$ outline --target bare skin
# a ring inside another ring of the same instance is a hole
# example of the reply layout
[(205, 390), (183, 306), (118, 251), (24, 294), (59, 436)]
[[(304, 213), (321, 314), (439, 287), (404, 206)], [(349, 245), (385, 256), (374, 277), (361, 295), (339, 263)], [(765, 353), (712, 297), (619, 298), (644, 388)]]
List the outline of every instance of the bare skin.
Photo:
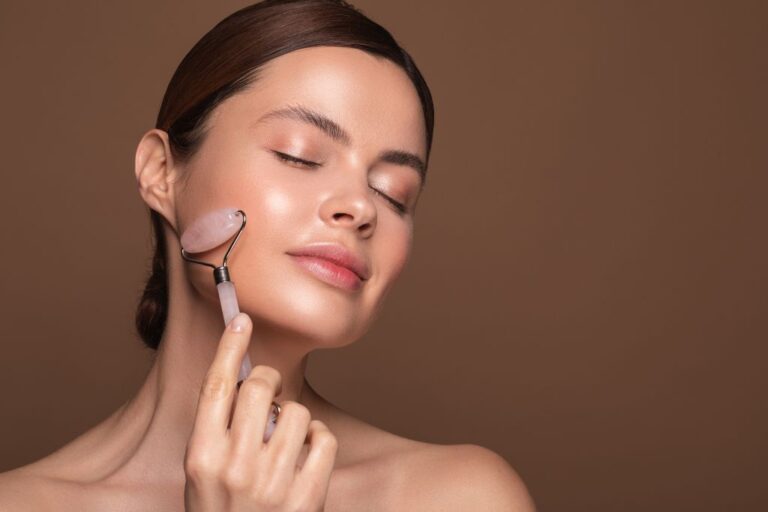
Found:
[[(360, 421), (321, 397), (304, 378), (307, 359), (312, 350), (345, 346), (360, 338), (371, 324), (409, 258), (421, 182), (418, 173), (410, 166), (380, 161), (377, 157), (384, 149), (399, 149), (426, 159), (423, 115), (416, 90), (399, 66), (352, 48), (314, 47), (295, 51), (270, 61), (256, 83), (221, 103), (210, 116), (208, 133), (198, 154), (185, 165), (173, 160), (165, 131), (153, 129), (144, 134), (136, 150), (135, 173), (141, 198), (164, 217), (168, 254), (170, 307), (167, 324), (156, 359), (136, 395), (105, 420), (44, 459), (0, 475), (0, 510), (184, 510), (184, 455), (192, 430), (202, 383), (214, 357), (223, 328), (216, 292), (209, 269), (182, 261), (178, 239), (185, 226), (209, 210), (230, 206), (246, 210), (249, 224), (228, 261), (241, 308), (254, 322), (249, 354), (254, 365), (268, 365), (280, 373), (282, 385), (276, 402), (297, 401), (332, 432), (339, 443), (324, 510), (379, 510), (508, 510), (533, 511), (533, 504), (519, 476), (498, 454), (477, 445), (436, 445), (402, 438)], [(319, 240), (339, 242), (366, 260), (372, 273), (359, 291), (348, 291), (322, 281), (296, 264), (285, 252)], [(333, 119), (349, 134), (349, 141), (338, 141), (306, 121), (280, 118), (258, 121), (266, 112), (288, 105), (304, 105)], [(206, 261), (221, 262), (226, 245), (198, 256)], [(314, 167), (281, 159), (275, 151), (320, 164)], [(406, 206), (404, 215), (383, 194)]]

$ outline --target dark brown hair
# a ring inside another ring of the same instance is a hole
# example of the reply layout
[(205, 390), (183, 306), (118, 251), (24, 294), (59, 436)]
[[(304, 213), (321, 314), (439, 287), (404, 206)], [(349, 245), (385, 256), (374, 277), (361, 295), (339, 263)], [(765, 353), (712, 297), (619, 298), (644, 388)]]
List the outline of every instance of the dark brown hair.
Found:
[[(383, 27), (371, 20), (350, 4), (342, 0), (266, 0), (236, 11), (218, 23), (198, 41), (182, 60), (170, 81), (161, 104), (155, 127), (167, 131), (173, 157), (180, 162), (186, 162), (198, 150), (206, 131), (206, 120), (219, 103), (256, 81), (261, 67), (270, 60), (294, 50), (316, 46), (339, 46), (356, 48), (392, 61), (402, 67), (413, 82), (422, 104), (426, 130), (427, 143), (426, 165), (429, 161), (434, 123), (434, 109), (431, 94), (425, 80), (408, 54)], [(150, 208), (149, 212), (155, 243), (151, 271), (136, 310), (135, 327), (148, 348), (157, 349), (165, 329), (168, 307), (168, 279), (166, 267), (166, 246), (161, 215)]]

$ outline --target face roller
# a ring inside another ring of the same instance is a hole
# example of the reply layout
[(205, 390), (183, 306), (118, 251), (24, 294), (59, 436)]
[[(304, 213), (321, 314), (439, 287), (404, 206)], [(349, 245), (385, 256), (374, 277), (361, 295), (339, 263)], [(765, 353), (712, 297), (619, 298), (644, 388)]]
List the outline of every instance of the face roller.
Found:
[[(180, 241), (182, 246), (181, 253), (185, 260), (214, 268), (213, 273), (220, 300), (225, 325), (229, 325), (230, 320), (240, 312), (234, 285), (230, 278), (227, 263), (228, 255), (240, 236), (246, 224), (246, 217), (245, 212), (231, 208), (224, 208), (207, 213), (188, 226), (182, 234)], [(200, 253), (218, 247), (231, 238), (237, 234), (230, 244), (224, 256), (222, 266), (217, 266), (191, 258), (187, 253)], [(252, 366), (247, 352), (239, 371), (238, 383), (248, 376)]]
[[(180, 240), (182, 248), (181, 253), (185, 260), (214, 268), (213, 273), (221, 304), (225, 325), (240, 311), (235, 291), (234, 284), (230, 279), (227, 261), (229, 253), (239, 238), (247, 219), (244, 211), (231, 208), (225, 208), (210, 212), (196, 220), (183, 232)], [(237, 234), (229, 246), (224, 256), (222, 266), (217, 266), (188, 257), (188, 253), (197, 253), (209, 250), (221, 245), (231, 238), (235, 233)], [(269, 440), (276, 427), (277, 418), (280, 412), (280, 406), (273, 401), (273, 406), (263, 437), (264, 443)], [(240, 368), (238, 379), (238, 389), (240, 384), (250, 373), (252, 365), (247, 351)]]

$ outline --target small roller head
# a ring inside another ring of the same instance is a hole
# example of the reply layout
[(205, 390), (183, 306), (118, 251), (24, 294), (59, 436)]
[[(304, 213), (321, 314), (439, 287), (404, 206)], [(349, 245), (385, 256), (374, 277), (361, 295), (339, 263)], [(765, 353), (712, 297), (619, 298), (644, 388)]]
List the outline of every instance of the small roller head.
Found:
[(225, 208), (210, 212), (200, 217), (184, 230), (180, 240), (182, 248), (188, 253), (198, 253), (215, 248), (229, 240), (241, 227), (243, 219), (238, 210), (234, 208)]

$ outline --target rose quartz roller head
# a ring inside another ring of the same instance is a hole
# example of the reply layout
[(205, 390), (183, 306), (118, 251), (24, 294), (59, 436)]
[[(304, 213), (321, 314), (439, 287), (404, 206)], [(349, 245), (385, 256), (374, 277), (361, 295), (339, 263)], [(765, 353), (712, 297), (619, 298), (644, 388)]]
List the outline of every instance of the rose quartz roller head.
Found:
[[(239, 238), (246, 223), (246, 216), (243, 211), (230, 208), (225, 208), (210, 212), (197, 219), (183, 231), (180, 241), (182, 257), (188, 261), (208, 266), (214, 269), (213, 273), (221, 304), (225, 326), (229, 323), (239, 310), (234, 284), (230, 279), (227, 261), (229, 253)], [(187, 253), (200, 253), (220, 246), (232, 237), (236, 233), (237, 235), (231, 243), (225, 254), (222, 266), (217, 266), (190, 258)], [(251, 369), (251, 363), (247, 352), (239, 372), (238, 383), (247, 377)]]

